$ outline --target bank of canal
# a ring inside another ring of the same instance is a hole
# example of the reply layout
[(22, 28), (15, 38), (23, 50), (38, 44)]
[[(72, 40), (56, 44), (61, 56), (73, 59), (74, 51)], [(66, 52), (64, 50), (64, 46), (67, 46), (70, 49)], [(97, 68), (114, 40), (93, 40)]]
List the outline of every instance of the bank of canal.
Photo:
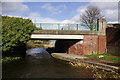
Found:
[(108, 78), (116, 79), (120, 79), (119, 67), (118, 66), (114, 66), (105, 64), (98, 62), (93, 61), (93, 63), (90, 59), (89, 61), (89, 58), (81, 55), (80, 57), (80, 55), (76, 55), (64, 53), (52, 53), (51, 55), (55, 58), (66, 61), (69, 61), (70, 64), (75, 67), (79, 67), (79, 68), (83, 67), (87, 69), (91, 70), (94, 75), (93, 74), (93, 78), (102, 80), (106, 80), (106, 78), (110, 79)]
[(27, 54), (25, 57), (24, 57), (18, 60), (12, 61), (8, 63), (3, 63), (2, 68), (3, 68), (2, 75), (3, 79), (6, 78), (93, 78), (94, 72), (93, 74), (92, 70), (82, 67), (81, 68), (72, 66), (69, 62), (67, 62), (55, 59), (52, 57), (51, 56), (47, 51), (42, 48), (32, 48), (27, 51), (26, 50)]

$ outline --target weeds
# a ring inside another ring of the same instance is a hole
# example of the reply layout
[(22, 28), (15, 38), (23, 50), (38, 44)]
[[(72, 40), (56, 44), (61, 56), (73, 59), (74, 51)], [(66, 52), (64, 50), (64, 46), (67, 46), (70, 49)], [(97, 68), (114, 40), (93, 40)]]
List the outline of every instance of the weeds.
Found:
[(95, 66), (87, 63), (79, 62), (75, 63), (71, 62), (68, 63), (75, 67), (82, 67), (87, 68), (91, 70), (92, 70), (93, 74), (94, 72), (93, 78), (95, 78), (95, 80), (105, 80), (109, 78), (114, 79), (112, 78), (116, 79), (120, 79), (120, 74), (114, 71), (108, 72), (110, 71), (101, 70), (99, 69)]

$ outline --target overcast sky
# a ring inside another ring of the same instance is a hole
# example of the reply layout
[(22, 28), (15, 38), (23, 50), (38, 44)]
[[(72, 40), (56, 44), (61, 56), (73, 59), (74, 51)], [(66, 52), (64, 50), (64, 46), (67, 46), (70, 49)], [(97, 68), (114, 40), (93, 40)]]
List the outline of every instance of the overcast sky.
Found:
[[(114, 23), (118, 22), (118, 0), (99, 0), (102, 2), (98, 2), (95, 0), (87, 0), (83, 2), (82, 3), (83, 0), (80, 1), (82, 2), (77, 2), (78, 0), (75, 0), (76, 2), (55, 2), (57, 0), (53, 0), (54, 2), (41, 2), (41, 0), (32, 0), (35, 2), (33, 2), (30, 0), (24, 1), (26, 0), (7, 0), (2, 2), (2, 15), (14, 16), (26, 18), (30, 18), (33, 22), (52, 23), (80, 23), (79, 17), (80, 19), (80, 14), (82, 14), (86, 8), (86, 7), (90, 5), (99, 7), (100, 8), (102, 13), (105, 17), (109, 23)], [(59, 0), (62, 1), (63, 1), (63, 0)], [(67, 0), (64, 0), (65, 1)], [(29, 1), (31, 2), (28, 2)]]

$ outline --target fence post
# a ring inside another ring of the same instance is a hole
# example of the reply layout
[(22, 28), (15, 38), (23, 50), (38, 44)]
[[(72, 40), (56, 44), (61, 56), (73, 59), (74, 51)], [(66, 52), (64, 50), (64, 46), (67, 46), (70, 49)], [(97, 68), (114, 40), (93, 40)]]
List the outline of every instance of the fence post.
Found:
[(98, 27), (96, 23), (96, 31), (98, 31)]
[(78, 30), (78, 24), (76, 24), (77, 26), (77, 32)]
[(58, 30), (60, 30), (60, 24), (58, 24)]
[(40, 28), (42, 28), (42, 24), (40, 22)]

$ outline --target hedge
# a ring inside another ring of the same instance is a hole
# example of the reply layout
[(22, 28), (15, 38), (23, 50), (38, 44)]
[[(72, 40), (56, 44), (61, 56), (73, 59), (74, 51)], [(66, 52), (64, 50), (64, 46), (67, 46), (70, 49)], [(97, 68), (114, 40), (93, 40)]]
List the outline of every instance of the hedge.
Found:
[(9, 51), (14, 51), (15, 46), (16, 47), (20, 47), (25, 45), (26, 43), (30, 38), (31, 32), (35, 29), (35, 25), (33, 24), (31, 20), (27, 19), (26, 19), (15, 17), (2, 16), (2, 49), (3, 53)]

